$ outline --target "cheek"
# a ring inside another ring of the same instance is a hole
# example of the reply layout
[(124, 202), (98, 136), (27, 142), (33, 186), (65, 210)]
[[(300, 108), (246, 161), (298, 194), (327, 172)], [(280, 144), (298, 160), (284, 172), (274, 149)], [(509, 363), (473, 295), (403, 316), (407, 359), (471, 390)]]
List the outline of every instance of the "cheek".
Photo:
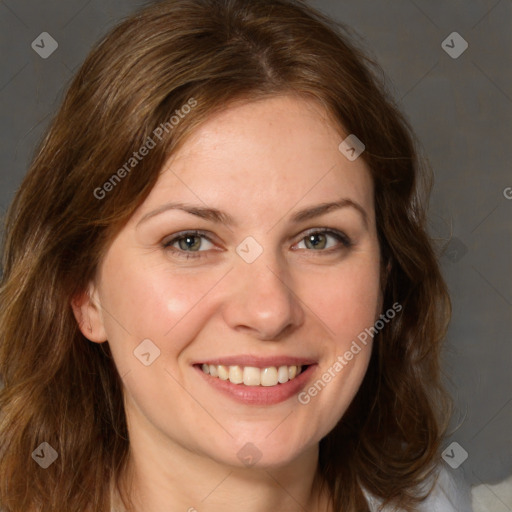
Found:
[(127, 264), (116, 266), (113, 258), (104, 265), (103, 274), (106, 278), (102, 293), (103, 317), (109, 341), (114, 350), (131, 352), (144, 339), (150, 339), (164, 352), (176, 352), (182, 349), (180, 342), (184, 345), (189, 337), (184, 335), (183, 329), (194, 329), (199, 324), (196, 317), (204, 306), (208, 293), (222, 276), (219, 272), (178, 272), (163, 264), (145, 266), (143, 261), (138, 261), (136, 265)]
[(325, 326), (327, 336), (331, 337), (340, 348), (345, 344), (356, 338), (358, 334), (366, 328), (373, 325), (379, 314), (380, 297), (379, 276), (379, 263), (377, 258), (370, 257), (365, 259), (354, 260), (353, 264), (340, 265), (337, 269), (331, 269), (327, 272), (310, 276), (302, 282), (300, 296), (322, 322)]

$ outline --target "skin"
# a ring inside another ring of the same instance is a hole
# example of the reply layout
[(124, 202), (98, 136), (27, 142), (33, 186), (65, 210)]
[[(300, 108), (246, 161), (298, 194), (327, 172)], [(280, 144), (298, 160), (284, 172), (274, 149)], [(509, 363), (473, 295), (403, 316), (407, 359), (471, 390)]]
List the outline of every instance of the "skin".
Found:
[[(308, 387), (326, 372), (365, 328), (372, 326), (381, 312), (382, 299), (379, 287), (380, 263), (370, 172), (361, 157), (351, 163), (337, 148), (345, 136), (316, 102), (287, 95), (253, 102), (235, 104), (205, 121), (167, 162), (152, 192), (112, 243), (85, 295), (72, 306), (85, 337), (96, 343), (108, 341), (124, 385), (125, 406), (130, 436), (130, 463), (122, 480), (129, 483), (136, 510), (151, 512), (167, 510), (225, 511), (243, 508), (246, 512), (328, 510), (327, 502), (315, 485), (319, 441), (333, 428), (348, 407), (361, 383), (369, 363), (371, 341), (306, 406), (299, 403), (296, 395), (280, 404), (257, 406), (238, 403), (216, 390), (191, 365), (196, 361), (231, 355), (286, 355), (312, 358), (318, 362)], [(172, 200), (216, 208), (230, 214), (239, 225), (231, 227), (172, 209), (139, 223), (144, 216)], [(367, 226), (356, 208), (348, 206), (295, 225), (289, 219), (297, 210), (342, 198), (353, 200), (366, 212)], [(200, 256), (186, 260), (187, 244), (174, 242), (175, 253), (162, 247), (178, 232), (197, 229), (206, 231), (207, 238), (192, 238), (188, 252)], [(150, 339), (160, 349), (160, 356), (147, 367), (132, 354), (143, 339)], [(236, 253), (237, 246), (249, 235), (264, 249), (261, 255), (250, 265)], [(248, 441), (257, 447), (262, 458), (249, 468), (236, 455)], [(321, 228), (341, 231), (353, 241), (349, 248)], [(314, 227), (319, 232), (312, 245), (306, 237)]]

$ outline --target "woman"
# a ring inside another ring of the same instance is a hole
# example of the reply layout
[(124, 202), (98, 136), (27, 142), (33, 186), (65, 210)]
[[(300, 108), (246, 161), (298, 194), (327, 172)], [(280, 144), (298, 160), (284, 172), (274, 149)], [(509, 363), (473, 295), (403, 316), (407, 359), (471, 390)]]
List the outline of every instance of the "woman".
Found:
[(3, 262), (0, 369), (2, 377), (0, 443), (1, 503), (5, 511), (75, 511), (248, 510), (369, 511), (382, 506), (404, 510), (455, 510), (446, 494), (450, 481), (439, 469), (439, 450), (449, 417), (449, 402), (440, 380), (439, 356), (451, 306), (425, 227), (426, 170), (420, 167), (410, 129), (373, 74), (374, 64), (349, 42), (344, 29), (296, 0), (166, 0), (153, 4), (120, 24), (93, 50), (78, 73), (8, 213)]

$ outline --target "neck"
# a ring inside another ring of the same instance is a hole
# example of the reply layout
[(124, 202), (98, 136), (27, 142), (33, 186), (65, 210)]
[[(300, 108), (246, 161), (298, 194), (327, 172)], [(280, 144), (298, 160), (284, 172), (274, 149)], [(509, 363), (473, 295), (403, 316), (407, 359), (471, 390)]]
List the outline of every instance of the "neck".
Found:
[(331, 512), (327, 491), (320, 488), (320, 480), (317, 475), (318, 445), (313, 446), (286, 466), (267, 468), (243, 468), (224, 465), (179, 446), (163, 451), (161, 445), (139, 445), (136, 439), (131, 439), (129, 460), (120, 478), (121, 493), (131, 505), (124, 508), (118, 492), (114, 494), (114, 512), (155, 512), (165, 510), (181, 510), (185, 512), (217, 512), (242, 508), (246, 512), (265, 512), (269, 510), (280, 510), (288, 512)]

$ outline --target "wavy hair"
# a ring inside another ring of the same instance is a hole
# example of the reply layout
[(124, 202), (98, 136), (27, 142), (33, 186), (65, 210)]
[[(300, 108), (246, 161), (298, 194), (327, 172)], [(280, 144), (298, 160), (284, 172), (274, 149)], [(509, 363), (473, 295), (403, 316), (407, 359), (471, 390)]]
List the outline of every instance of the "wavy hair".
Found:
[[(75, 76), (8, 211), (4, 227), (0, 297), (0, 373), (4, 386), (0, 393), (0, 502), (5, 512), (110, 511), (112, 489), (127, 462), (129, 444), (121, 382), (107, 343), (91, 343), (82, 334), (70, 306), (74, 297), (85, 292), (112, 240), (153, 188), (165, 161), (175, 152), (199, 124), (234, 101), (252, 101), (282, 94), (293, 94), (318, 100), (344, 134), (354, 133), (367, 147), (362, 155), (373, 177), (377, 226), (382, 258), (383, 311), (398, 302), (404, 310), (376, 336), (367, 375), (349, 408), (336, 427), (320, 443), (318, 478), (328, 487), (335, 511), (368, 511), (364, 490), (388, 503), (412, 512), (423, 496), (417, 489), (434, 473), (450, 410), (440, 371), (440, 353), (451, 311), (450, 301), (426, 227), (426, 207), (432, 179), (411, 129), (387, 91), (380, 68), (355, 44), (353, 32), (299, 0), (164, 0), (148, 5), (119, 24), (95, 46)], [(171, 130), (163, 130), (160, 142), (120, 181), (112, 178), (153, 133), (193, 98), (198, 104)], [(30, 456), (42, 442), (47, 442), (58, 452), (59, 459), (44, 471)]]

